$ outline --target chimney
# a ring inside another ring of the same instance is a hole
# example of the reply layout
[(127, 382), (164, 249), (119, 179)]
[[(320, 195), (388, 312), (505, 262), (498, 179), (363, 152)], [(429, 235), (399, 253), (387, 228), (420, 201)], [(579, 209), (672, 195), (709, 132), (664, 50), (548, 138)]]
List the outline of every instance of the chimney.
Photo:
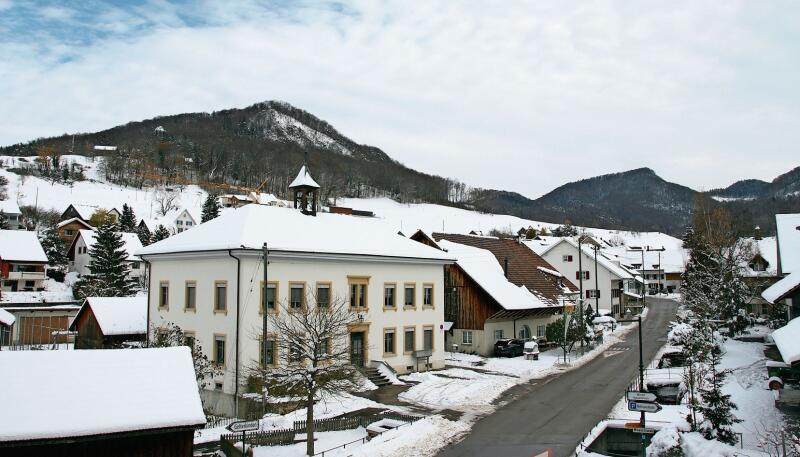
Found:
[(504, 258), (503, 267), (504, 275), (507, 279), (508, 277), (508, 269), (509, 271), (508, 264), (508, 257)]
[(761, 231), (760, 226), (756, 225), (754, 229), (754, 239), (757, 240), (757, 241), (762, 239), (761, 235)]

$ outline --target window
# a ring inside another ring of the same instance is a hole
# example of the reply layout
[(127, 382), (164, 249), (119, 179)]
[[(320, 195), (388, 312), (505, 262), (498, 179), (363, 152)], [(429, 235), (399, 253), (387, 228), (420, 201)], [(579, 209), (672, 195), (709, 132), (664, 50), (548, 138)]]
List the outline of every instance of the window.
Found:
[(463, 331), (462, 332), (462, 344), (469, 345), (473, 344), (473, 332), (470, 330), (465, 330)]
[(433, 306), (433, 284), (424, 284), (423, 287), (423, 306)]
[[(590, 279), (590, 272), (588, 271), (583, 271), (583, 279), (586, 280)], [(578, 280), (580, 279), (580, 272), (578, 271), (576, 271), (575, 275), (575, 279)]]
[(394, 308), (396, 305), (395, 288), (395, 284), (384, 284), (384, 307), (389, 308)]
[[(275, 356), (276, 340), (268, 338), (261, 346), (260, 355), (260, 361), (262, 365), (275, 365)], [(263, 342), (263, 338), (261, 341)]]
[(305, 302), (305, 283), (290, 283), (290, 309), (295, 310), (300, 309), (304, 306)]
[(404, 287), (404, 307), (415, 307), (415, 284), (406, 284)]
[(223, 383), (221, 382), (215, 382), (215, 389), (218, 390), (223, 390)]
[(71, 229), (65, 229), (64, 232), (65, 235), (68, 236), (73, 236), (75, 232)]
[(621, 290), (619, 289), (613, 289), (611, 290), (612, 298), (619, 298), (621, 294)]
[(531, 339), (531, 330), (529, 326), (525, 324), (524, 323), (520, 329), (519, 328), (518, 334), (518, 338), (523, 340), (527, 340)]
[(195, 333), (186, 331), (185, 333), (184, 331), (184, 343), (194, 354), (195, 343), (196, 345), (196, 339), (194, 334)]
[(186, 221), (185, 225), (191, 227), (189, 226), (193, 226), (193, 222), (191, 221)]
[(227, 281), (215, 281), (214, 290), (214, 312), (227, 312)]
[(131, 263), (131, 268), (134, 270), (136, 270), (140, 268), (140, 262), (136, 261), (132, 262)]
[(537, 326), (537, 338), (545, 337), (546, 333), (546, 325), (544, 324), (540, 324), (538, 325)]
[(504, 335), (503, 329), (497, 329), (495, 330), (494, 331), (494, 339), (497, 340), (503, 339)]
[(423, 330), (423, 350), (433, 350), (433, 327), (424, 327)]
[(395, 329), (384, 329), (384, 355), (394, 355), (396, 350)]
[(185, 309), (190, 310), (196, 310), (196, 281), (186, 281), (185, 286)]
[(289, 362), (294, 363), (302, 361), (302, 349), (301, 345), (299, 341), (293, 341), (290, 343), (289, 354)]
[(161, 281), (159, 285), (159, 308), (167, 308), (169, 304), (168, 298), (169, 294), (169, 285), (168, 281)]
[(224, 366), (225, 364), (225, 335), (214, 335), (214, 360), (217, 365)]
[(562, 255), (562, 261), (565, 262), (572, 262), (573, 260), (573, 256), (571, 255)]
[(367, 294), (368, 278), (362, 277), (349, 277), (350, 299), (350, 308), (367, 308)]
[(600, 290), (593, 289), (590, 289), (586, 290), (586, 298), (600, 298)]
[(317, 283), (316, 288), (317, 288), (316, 297), (316, 304), (318, 308), (328, 308), (330, 304), (330, 283)]
[[(276, 312), (276, 304), (278, 299), (277, 288), (278, 286), (276, 282), (268, 282), (266, 292), (266, 306), (269, 312)], [(261, 290), (261, 308), (262, 314), (264, 307), (264, 290), (263, 283), (262, 281)]]
[(179, 220), (176, 221), (177, 225), (183, 225), (183, 221)]
[(415, 343), (415, 330), (412, 326), (404, 329), (404, 353), (410, 353), (414, 351), (416, 346)]
[(315, 355), (318, 361), (322, 361), (327, 359), (327, 355), (331, 353), (331, 338), (325, 338), (318, 342), (318, 343), (315, 347)]

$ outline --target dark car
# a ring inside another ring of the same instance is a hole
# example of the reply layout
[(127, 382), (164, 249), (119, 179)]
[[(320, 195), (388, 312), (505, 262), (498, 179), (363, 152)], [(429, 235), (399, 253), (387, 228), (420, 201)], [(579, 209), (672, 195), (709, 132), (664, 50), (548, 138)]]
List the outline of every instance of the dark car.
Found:
[(524, 344), (523, 340), (517, 339), (501, 339), (496, 341), (494, 348), (494, 355), (498, 357), (511, 357), (522, 356), (524, 351)]

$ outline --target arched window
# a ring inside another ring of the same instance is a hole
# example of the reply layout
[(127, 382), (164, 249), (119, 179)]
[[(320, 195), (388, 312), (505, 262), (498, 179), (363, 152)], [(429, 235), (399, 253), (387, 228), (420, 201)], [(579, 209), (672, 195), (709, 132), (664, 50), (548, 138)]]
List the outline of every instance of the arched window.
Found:
[(531, 338), (531, 330), (529, 326), (528, 325), (524, 325), (519, 329), (518, 334), (519, 339), (527, 340)]

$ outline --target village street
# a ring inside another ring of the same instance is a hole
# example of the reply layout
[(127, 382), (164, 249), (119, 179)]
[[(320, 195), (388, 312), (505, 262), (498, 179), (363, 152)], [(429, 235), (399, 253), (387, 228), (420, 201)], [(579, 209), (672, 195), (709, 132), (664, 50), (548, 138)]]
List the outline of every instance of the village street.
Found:
[[(582, 438), (601, 420), (606, 417), (638, 372), (638, 332), (634, 330), (625, 335), (624, 340), (612, 346), (601, 356), (579, 368), (512, 388), (505, 396), (506, 405), (477, 422), (466, 439), (444, 449), (438, 456), (442, 457), (479, 456), (520, 456), (529, 457), (550, 448), (555, 457), (570, 456)], [(646, 365), (664, 343), (670, 322), (674, 319), (678, 305), (675, 301), (648, 297), (649, 313), (644, 322), (644, 359)]]

